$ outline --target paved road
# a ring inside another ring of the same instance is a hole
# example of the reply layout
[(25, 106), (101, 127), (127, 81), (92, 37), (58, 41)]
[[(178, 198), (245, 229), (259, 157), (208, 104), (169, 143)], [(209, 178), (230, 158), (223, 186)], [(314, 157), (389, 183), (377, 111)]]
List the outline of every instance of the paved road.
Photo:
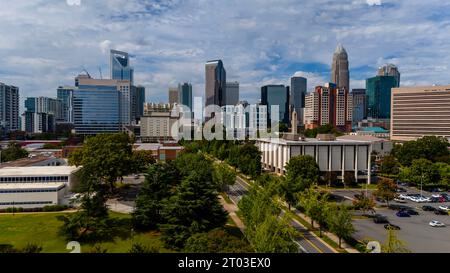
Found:
[[(292, 219), (290, 223), (300, 234), (295, 240), (300, 247), (304, 251), (308, 253), (335, 253), (335, 251), (324, 244), (319, 239), (296, 220)], [(236, 182), (234, 185), (229, 187), (228, 194), (231, 199), (236, 205), (242, 197), (248, 192), (248, 184), (244, 181), (237, 175)], [(280, 217), (283, 217), (285, 211), (281, 211)]]

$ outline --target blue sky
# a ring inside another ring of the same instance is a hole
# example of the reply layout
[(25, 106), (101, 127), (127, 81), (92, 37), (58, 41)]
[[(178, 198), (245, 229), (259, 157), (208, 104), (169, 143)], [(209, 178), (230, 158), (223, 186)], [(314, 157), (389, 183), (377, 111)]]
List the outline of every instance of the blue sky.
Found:
[(402, 85), (448, 84), (450, 68), (450, 4), (434, 0), (421, 1), (415, 0), (236, 0), (211, 1), (203, 0), (134, 1), (118, 0), (99, 1), (88, 0), (0, 0), (8, 7), (0, 9), (0, 82), (20, 86), (22, 99), (28, 96), (56, 96), (56, 88), (60, 85), (72, 85), (74, 77), (85, 67), (93, 77), (99, 77), (99, 66), (106, 78), (109, 74), (109, 48), (127, 51), (133, 55), (132, 64), (135, 69), (135, 82), (147, 88), (147, 101), (158, 102), (167, 100), (167, 88), (185, 80), (193, 83), (194, 95), (202, 96), (204, 92), (204, 63), (211, 59), (223, 59), (229, 81), (238, 80), (241, 85), (241, 98), (254, 102), (260, 97), (260, 86), (271, 83), (288, 84), (291, 76), (295, 74), (308, 77), (308, 90), (329, 80), (331, 58), (338, 42), (342, 43), (349, 54), (351, 88), (363, 88), (365, 78), (375, 75), (377, 67), (390, 61), (399, 67)]

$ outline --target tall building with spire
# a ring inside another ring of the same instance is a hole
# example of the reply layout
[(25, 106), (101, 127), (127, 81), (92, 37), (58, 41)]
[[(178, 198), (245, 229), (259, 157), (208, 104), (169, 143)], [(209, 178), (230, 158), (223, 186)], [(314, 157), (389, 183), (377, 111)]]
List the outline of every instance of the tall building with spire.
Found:
[(333, 55), (332, 65), (331, 82), (335, 84), (338, 89), (344, 88), (348, 91), (349, 89), (349, 67), (348, 56), (346, 51), (342, 44), (338, 44), (338, 45)]

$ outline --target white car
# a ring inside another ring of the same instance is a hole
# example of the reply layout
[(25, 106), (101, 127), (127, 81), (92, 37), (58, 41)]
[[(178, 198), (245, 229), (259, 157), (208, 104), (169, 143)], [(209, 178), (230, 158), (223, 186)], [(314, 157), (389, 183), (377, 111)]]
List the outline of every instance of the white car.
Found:
[(439, 206), (439, 209), (446, 211), (450, 211), (450, 206)]
[(430, 222), (429, 221), (429, 225), (433, 227), (445, 227), (445, 224), (441, 222), (434, 220)]
[(406, 199), (401, 197), (397, 197), (399, 198), (395, 198), (394, 201), (400, 203), (406, 203)]
[(440, 198), (441, 196), (441, 194), (432, 194), (432, 197), (435, 198)]
[(400, 194), (398, 197), (402, 199), (410, 199), (411, 197), (405, 194)]

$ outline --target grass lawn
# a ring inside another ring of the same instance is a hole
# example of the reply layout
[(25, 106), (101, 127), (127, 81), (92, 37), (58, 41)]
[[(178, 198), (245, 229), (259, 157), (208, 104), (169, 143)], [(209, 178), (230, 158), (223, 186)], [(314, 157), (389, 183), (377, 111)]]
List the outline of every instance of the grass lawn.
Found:
[[(6, 214), (0, 214), (0, 244), (10, 244), (17, 248), (22, 248), (28, 243), (36, 243), (44, 247), (42, 252), (51, 253), (67, 253), (71, 251), (66, 249), (66, 238), (58, 235), (58, 229), (62, 223), (55, 218), (59, 215), (65, 214), (62, 212), (60, 213), (40, 213)], [(131, 248), (132, 242), (138, 242), (146, 246), (156, 246), (160, 247), (160, 252), (171, 252), (164, 248), (160, 238), (160, 234), (155, 232), (139, 233), (135, 233), (131, 240), (131, 225), (129, 238), (116, 238), (111, 242), (98, 243), (102, 248), (106, 248), (109, 253), (125, 253)], [(132, 217), (129, 215), (111, 212), (110, 217), (125, 219)], [(88, 244), (81, 244), (81, 252), (90, 252), (93, 246)]]

